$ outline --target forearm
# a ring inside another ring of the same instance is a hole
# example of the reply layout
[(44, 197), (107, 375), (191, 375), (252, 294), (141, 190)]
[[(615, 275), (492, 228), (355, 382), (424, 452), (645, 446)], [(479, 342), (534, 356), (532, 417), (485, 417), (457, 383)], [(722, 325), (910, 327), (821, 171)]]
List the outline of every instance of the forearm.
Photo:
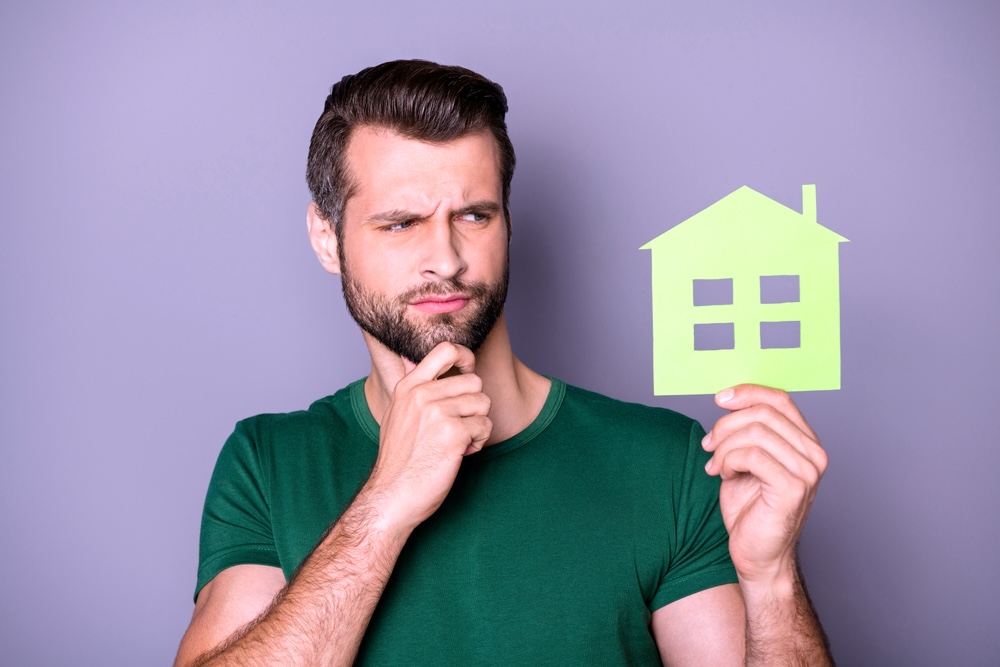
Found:
[(363, 490), (330, 530), (268, 610), (252, 623), (214, 650), (200, 657), (194, 664), (200, 665), (350, 665), (353, 661), (370, 619), (385, 587), (408, 533), (401, 533), (384, 524), (371, 493)]
[(806, 665), (810, 667), (833, 665), (827, 640), (812, 605), (799, 572), (795, 571), (778, 581), (762, 588), (741, 582), (746, 610), (746, 666), (765, 666)]

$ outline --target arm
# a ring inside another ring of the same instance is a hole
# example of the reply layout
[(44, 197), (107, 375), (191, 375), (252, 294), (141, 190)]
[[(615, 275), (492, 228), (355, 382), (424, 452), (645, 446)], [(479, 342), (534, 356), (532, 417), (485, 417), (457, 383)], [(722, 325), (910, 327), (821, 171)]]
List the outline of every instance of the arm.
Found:
[(266, 611), (285, 586), (285, 578), (279, 567), (245, 564), (225, 569), (206, 584), (199, 592), (190, 624), (182, 640), (174, 663), (177, 667), (190, 664), (200, 655), (224, 643), (227, 639)]
[(652, 631), (663, 665), (696, 665), (706, 667), (727, 667), (744, 664), (745, 628), (745, 619), (742, 595), (738, 584), (726, 584), (698, 592), (671, 603), (653, 612), (652, 619)]
[[(200, 665), (351, 664), (401, 550), (413, 529), (439, 508), (456, 477), (463, 455), (481, 449), (493, 427), (487, 416), (490, 404), (474, 371), (474, 357), (468, 349), (443, 342), (417, 366), (407, 363), (408, 373), (396, 386), (382, 425), (379, 452), (372, 474), (353, 502), (304, 562), (290, 583), (279, 592), (265, 612), (233, 634), (229, 634), (250, 611), (235, 613), (195, 613), (176, 663)], [(222, 606), (250, 582), (223, 581), (216, 592), (214, 579), (204, 609), (214, 610), (212, 599), (220, 596)], [(189, 664), (188, 658), (206, 645), (212, 649)], [(453, 366), (463, 374), (437, 379)], [(254, 598), (258, 603), (266, 594), (263, 589)]]
[(751, 385), (742, 385), (716, 395), (719, 406), (733, 411), (719, 420), (703, 440), (703, 447), (714, 454), (705, 469), (710, 475), (721, 475), (720, 507), (730, 538), (730, 553), (738, 574), (746, 615), (746, 665), (781, 665), (788, 664), (833, 665), (827, 642), (799, 574), (795, 549), (819, 482), (827, 466), (826, 453), (788, 395), (780, 390)]
[[(226, 614), (196, 615), (187, 634), (209, 639), (198, 648), (211, 648), (190, 665), (350, 664), (405, 540), (404, 536), (378, 521), (377, 510), (368, 493), (363, 490), (307, 559), (291, 584), (281, 589), (264, 613), (245, 625), (237, 624), (233, 635), (222, 631)], [(240, 592), (231, 586), (220, 585), (221, 592), (227, 599)], [(204, 608), (212, 611), (213, 589)], [(230, 610), (228, 617), (240, 615)]]

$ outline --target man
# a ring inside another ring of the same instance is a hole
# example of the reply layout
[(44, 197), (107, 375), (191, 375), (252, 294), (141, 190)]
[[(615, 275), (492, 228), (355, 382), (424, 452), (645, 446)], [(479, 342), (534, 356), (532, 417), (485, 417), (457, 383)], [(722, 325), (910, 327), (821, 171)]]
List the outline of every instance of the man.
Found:
[(742, 386), (721, 392), (715, 400), (731, 411), (705, 436), (695, 422), (670, 411), (621, 403), (537, 374), (513, 356), (503, 314), (508, 272), (509, 191), (515, 160), (505, 126), (506, 100), (500, 87), (466, 69), (404, 60), (367, 69), (335, 85), (312, 137), (307, 177), (314, 200), (306, 213), (311, 243), (323, 268), (341, 276), (345, 302), (361, 329), (371, 358), (371, 375), (299, 413), (260, 416), (240, 423), (220, 455), (206, 501), (195, 611), (176, 664), (602, 664), (826, 664), (829, 660), (823, 636), (796, 571), (795, 546), (827, 456), (787, 395), (764, 387)]

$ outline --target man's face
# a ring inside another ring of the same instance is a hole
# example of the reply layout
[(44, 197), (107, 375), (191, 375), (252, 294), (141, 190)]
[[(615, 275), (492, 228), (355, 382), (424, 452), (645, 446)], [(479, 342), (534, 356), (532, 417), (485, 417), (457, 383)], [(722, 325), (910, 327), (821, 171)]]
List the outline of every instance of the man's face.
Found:
[(436, 344), (447, 340), (478, 350), (502, 313), (508, 285), (508, 233), (501, 206), (502, 195), (495, 141), (488, 132), (472, 134), (446, 143), (430, 144), (401, 137), (390, 131), (365, 127), (354, 131), (345, 155), (358, 190), (346, 203), (339, 251), (344, 297), (351, 315), (366, 333), (390, 350), (418, 364)]

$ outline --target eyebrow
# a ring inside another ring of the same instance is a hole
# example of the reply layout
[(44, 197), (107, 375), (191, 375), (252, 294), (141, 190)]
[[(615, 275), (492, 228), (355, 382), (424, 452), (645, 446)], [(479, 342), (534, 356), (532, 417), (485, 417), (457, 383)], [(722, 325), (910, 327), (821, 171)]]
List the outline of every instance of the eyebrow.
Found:
[(491, 200), (478, 200), (471, 203), (452, 212), (452, 216), (462, 216), (470, 213), (495, 215), (501, 211), (501, 207), (498, 202)]
[[(386, 222), (391, 223), (404, 222), (408, 220), (420, 220), (426, 216), (404, 209), (392, 209), (373, 214), (366, 218), (364, 222), (373, 223)], [(451, 216), (456, 217), (471, 213), (480, 214), (498, 214), (501, 209), (500, 203), (488, 199), (472, 201), (461, 208), (451, 211)]]
[(422, 216), (403, 209), (392, 209), (368, 216), (364, 221), (368, 223), (373, 222), (402, 222), (414, 219), (418, 219)]

